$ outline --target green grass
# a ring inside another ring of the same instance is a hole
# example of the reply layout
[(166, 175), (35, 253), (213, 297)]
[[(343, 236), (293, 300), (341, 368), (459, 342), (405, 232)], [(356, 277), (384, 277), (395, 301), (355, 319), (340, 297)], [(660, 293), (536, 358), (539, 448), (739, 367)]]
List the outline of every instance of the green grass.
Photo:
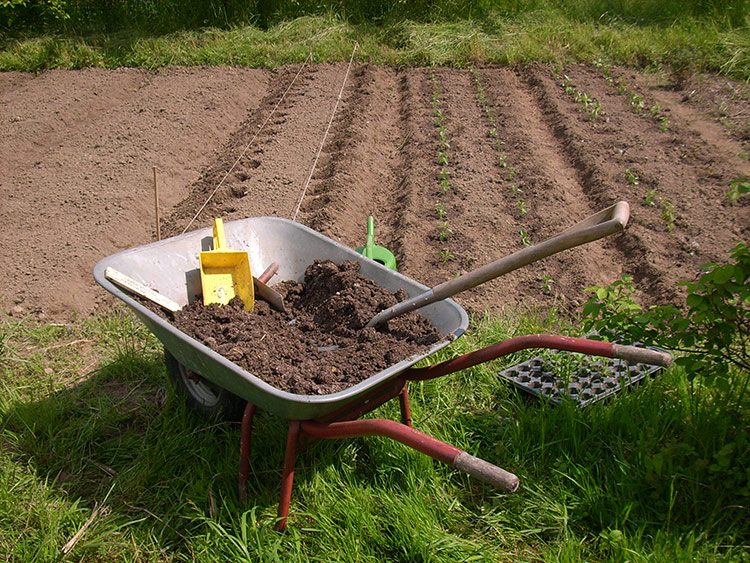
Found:
[[(499, 494), (456, 471), (388, 439), (368, 438), (319, 443), (299, 456), (288, 531), (282, 535), (273, 531), (285, 434), (284, 421), (263, 413), (256, 418), (248, 506), (239, 506), (236, 495), (239, 430), (236, 424), (207, 423), (192, 416), (168, 388), (159, 345), (132, 316), (116, 311), (106, 316), (62, 326), (10, 320), (0, 322), (0, 398), (0, 553), (14, 560), (52, 560), (99, 506), (98, 515), (68, 557), (75, 560), (156, 559), (323, 561), (442, 560), (727, 560), (743, 558), (750, 537), (746, 525), (749, 451), (747, 402), (690, 381), (676, 369), (611, 402), (580, 411), (571, 406), (556, 408), (520, 399), (495, 377), (499, 362), (410, 387), (415, 426), (520, 475), (523, 485), (516, 495)], [(438, 358), (466, 352), (514, 334), (571, 329), (559, 319), (520, 315), (516, 318), (476, 320), (473, 330)], [(375, 415), (398, 419), (397, 402), (379, 408)]]
[(6, 35), (0, 42), (0, 70), (38, 70), (47, 68), (116, 67), (120, 66), (154, 68), (169, 65), (239, 65), (265, 68), (301, 62), (312, 52), (315, 63), (348, 60), (355, 42), (359, 42), (358, 60), (381, 64), (466, 66), (479, 63), (519, 64), (540, 61), (559, 65), (577, 61), (594, 62), (599, 61), (641, 67), (671, 66), (680, 71), (711, 70), (744, 80), (750, 79), (750, 34), (747, 27), (731, 27), (721, 19), (684, 17), (671, 22), (615, 20), (583, 19), (550, 8), (508, 13), (488, 10), (480, 19), (427, 22), (401, 20), (378, 24), (353, 22), (333, 13), (301, 17), (279, 22), (266, 30), (250, 25), (157, 33), (138, 29), (81, 35), (64, 33)]

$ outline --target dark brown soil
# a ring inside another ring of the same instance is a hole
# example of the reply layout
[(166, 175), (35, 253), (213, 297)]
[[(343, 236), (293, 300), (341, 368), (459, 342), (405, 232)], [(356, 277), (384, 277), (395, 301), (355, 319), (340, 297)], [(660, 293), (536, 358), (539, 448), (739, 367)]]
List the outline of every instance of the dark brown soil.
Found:
[[(694, 278), (704, 262), (726, 260), (733, 245), (750, 237), (750, 196), (732, 204), (725, 195), (734, 179), (750, 176), (748, 133), (750, 95), (747, 86), (718, 76), (673, 77), (612, 68), (612, 77), (643, 98), (646, 110), (634, 112), (629, 96), (594, 66), (570, 65), (558, 73), (551, 67), (452, 69), (402, 69), (354, 64), (319, 161), (301, 204), (297, 220), (352, 248), (364, 243), (367, 215), (376, 216), (378, 242), (395, 252), (401, 272), (430, 286), (524, 247), (523, 239), (539, 242), (622, 198), (631, 204), (631, 222), (627, 233), (563, 253), (457, 296), (459, 303), (476, 312), (500, 313), (517, 305), (578, 310), (588, 285), (609, 283), (623, 274), (633, 275), (646, 303), (682, 300), (676, 281)], [(179, 234), (208, 199), (216, 191), (191, 228), (209, 226), (216, 215), (229, 220), (264, 214), (290, 218), (300, 198), (346, 73), (347, 64), (306, 66), (272, 117), (235, 167), (235, 162), (291, 84), (299, 66), (268, 70), (220, 68), (54, 71), (37, 74), (0, 73), (0, 220), (4, 226), (0, 249), (0, 310), (21, 317), (30, 314), (62, 319), (108, 306), (113, 301), (92, 282), (94, 262), (115, 251), (150, 242), (155, 237), (151, 166), (160, 168), (162, 235)], [(447, 135), (451, 191), (440, 193), (439, 137), (432, 103), (437, 90)], [(596, 120), (561, 87), (562, 75), (602, 105)], [(664, 131), (648, 112), (656, 104), (670, 122)], [(674, 223), (666, 222), (662, 207), (671, 204)], [(496, 136), (491, 136), (489, 110), (495, 121)]]
[(359, 263), (349, 262), (339, 265), (329, 261), (316, 262), (306, 269), (304, 283), (284, 282), (273, 287), (284, 292), (288, 313), (276, 311), (263, 301), (257, 301), (252, 312), (245, 311), (240, 300), (236, 299), (224, 306), (214, 304), (205, 306), (199, 300), (176, 313), (174, 323), (179, 329), (202, 342), (226, 358), (275, 387), (296, 394), (312, 395), (333, 393), (347, 388), (404, 359), (419, 353), (440, 339), (439, 334), (427, 320), (413, 312), (393, 319), (378, 329), (363, 327), (376, 313), (407, 297), (402, 291), (393, 294), (359, 275)]

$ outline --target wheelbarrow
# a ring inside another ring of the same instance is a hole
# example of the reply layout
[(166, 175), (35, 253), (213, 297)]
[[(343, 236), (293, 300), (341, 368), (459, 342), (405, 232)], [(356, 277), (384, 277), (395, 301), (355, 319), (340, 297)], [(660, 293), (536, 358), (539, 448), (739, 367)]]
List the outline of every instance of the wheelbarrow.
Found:
[[(419, 305), (421, 315), (430, 320), (442, 337), (425, 351), (398, 362), (347, 389), (327, 395), (298, 395), (275, 388), (174, 327), (106, 278), (104, 272), (109, 266), (163, 294), (183, 306), (200, 298), (199, 252), (202, 241), (211, 240), (211, 230), (206, 228), (117, 253), (101, 260), (94, 269), (96, 282), (127, 304), (164, 345), (167, 367), (176, 386), (184, 392), (189, 405), (206, 415), (238, 409), (242, 411), (239, 484), (239, 497), (244, 500), (250, 465), (250, 444), (254, 414), (260, 408), (289, 420), (282, 479), (277, 528), (285, 529), (291, 500), (295, 463), (299, 444), (312, 440), (376, 435), (390, 437), (507, 492), (515, 492), (520, 482), (514, 474), (412, 428), (407, 383), (437, 378), (526, 348), (550, 348), (667, 366), (671, 358), (661, 352), (585, 339), (548, 335), (530, 335), (510, 339), (424, 369), (413, 365), (451, 343), (467, 330), (469, 319), (464, 309), (440, 290), (441, 300), (435, 300), (435, 291), (352, 250), (299, 223), (272, 217), (259, 217), (230, 222), (226, 223), (227, 242), (232, 248), (248, 250), (252, 269), (258, 272), (273, 261), (279, 264), (278, 279), (303, 281), (305, 268), (315, 260), (358, 261), (361, 275), (394, 292), (402, 288), (412, 300), (427, 295)], [(619, 204), (589, 218), (555, 238), (497, 261), (499, 275), (559, 251), (621, 230), (628, 221), (628, 206)], [(401, 422), (381, 419), (357, 420), (362, 416), (397, 396), (400, 402)], [(490, 274), (485, 266), (483, 278)]]

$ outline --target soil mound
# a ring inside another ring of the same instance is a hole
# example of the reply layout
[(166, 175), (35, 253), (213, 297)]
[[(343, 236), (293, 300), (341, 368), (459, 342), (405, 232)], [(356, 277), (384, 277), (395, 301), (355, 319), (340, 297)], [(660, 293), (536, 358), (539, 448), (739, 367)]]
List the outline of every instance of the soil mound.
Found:
[(297, 394), (318, 395), (341, 391), (406, 358), (415, 355), (440, 339), (439, 333), (427, 320), (415, 313), (406, 314), (390, 321), (377, 329), (363, 327), (376, 313), (406, 298), (404, 291), (392, 293), (359, 275), (359, 263), (349, 261), (339, 265), (329, 261), (316, 261), (306, 269), (304, 283), (284, 282), (274, 287), (285, 295), (288, 312), (284, 313), (272, 309), (264, 301), (257, 301), (252, 312), (245, 311), (239, 298), (225, 306), (195, 302), (175, 314), (174, 324), (182, 331), (202, 342), (223, 356), (277, 388)]

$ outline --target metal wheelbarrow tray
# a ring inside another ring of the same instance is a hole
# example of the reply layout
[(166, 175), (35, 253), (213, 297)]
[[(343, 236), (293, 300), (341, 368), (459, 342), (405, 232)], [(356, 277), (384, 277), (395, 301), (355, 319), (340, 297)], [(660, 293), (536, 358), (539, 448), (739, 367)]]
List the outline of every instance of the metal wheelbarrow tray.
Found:
[[(207, 228), (121, 252), (101, 260), (95, 267), (94, 276), (98, 283), (127, 304), (163, 344), (165, 349), (182, 366), (246, 401), (242, 422), (240, 468), (238, 484), (241, 499), (245, 500), (253, 417), (259, 407), (289, 420), (277, 528), (284, 530), (290, 505), (296, 456), (299, 445), (311, 440), (377, 435), (390, 437), (507, 492), (514, 492), (519, 487), (519, 478), (507, 471), (412, 428), (408, 394), (408, 382), (434, 379), (526, 348), (549, 348), (655, 364), (667, 365), (671, 359), (666, 354), (599, 341), (548, 335), (530, 335), (513, 338), (429, 367), (413, 368), (415, 363), (445, 346), (464, 333), (468, 326), (467, 312), (451, 299), (437, 298), (441, 285), (432, 290), (298, 223), (274, 217), (258, 217), (226, 223), (227, 243), (233, 248), (249, 251), (252, 270), (259, 271), (272, 262), (279, 263), (279, 279), (303, 281), (305, 268), (315, 260), (356, 261), (361, 265), (360, 274), (392, 292), (403, 288), (411, 299), (419, 295), (431, 299), (420, 311), (438, 330), (442, 338), (425, 352), (403, 360), (342, 391), (326, 395), (298, 395), (274, 388), (184, 333), (148, 309), (104, 277), (105, 268), (111, 267), (149, 286), (183, 306), (200, 298), (199, 252), (208, 248), (213, 232)], [(494, 277), (550, 254), (609, 234), (627, 224), (627, 204), (613, 206), (615, 218), (606, 209), (556, 238), (498, 261)], [(401, 406), (401, 422), (379, 419), (356, 420), (397, 396)], [(560, 239), (571, 243), (563, 248)]]
[[(183, 306), (197, 299), (201, 292), (199, 254), (213, 235), (211, 229), (207, 228), (121, 252), (101, 260), (95, 267), (94, 275), (97, 282), (128, 305), (181, 364), (217, 385), (258, 406), (284, 418), (300, 420), (318, 418), (357, 400), (363, 393), (397, 375), (408, 367), (445, 346), (464, 332), (468, 325), (468, 318), (464, 310), (451, 299), (436, 303), (419, 311), (440, 331), (442, 339), (423, 353), (406, 359), (343, 391), (326, 395), (301, 395), (289, 393), (271, 386), (181, 331), (147, 308), (129, 294), (105, 278), (104, 269), (112, 267), (149, 286)], [(403, 288), (410, 296), (424, 292), (426, 287), (359, 254), (298, 223), (279, 218), (259, 217), (225, 223), (227, 242), (230, 247), (249, 251), (252, 271), (261, 271), (274, 260), (279, 264), (278, 279), (302, 281), (305, 269), (315, 260), (329, 259), (335, 262), (354, 260), (361, 264), (361, 275), (392, 291)]]

